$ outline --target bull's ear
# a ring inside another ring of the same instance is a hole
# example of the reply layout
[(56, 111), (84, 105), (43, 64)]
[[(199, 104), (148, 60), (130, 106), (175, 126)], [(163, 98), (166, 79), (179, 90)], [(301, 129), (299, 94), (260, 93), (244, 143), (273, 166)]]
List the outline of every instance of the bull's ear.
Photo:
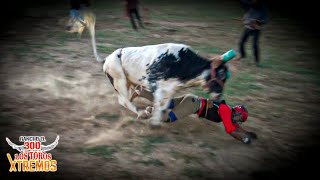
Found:
[(210, 57), (210, 61), (222, 61), (223, 59), (223, 57), (219, 55), (220, 56), (216, 56)]
[(238, 55), (236, 56), (228, 61), (228, 62), (233, 61), (238, 61), (242, 58), (240, 57), (242, 56)]
[(226, 74), (226, 79), (229, 79), (231, 76), (231, 72), (228, 70)]

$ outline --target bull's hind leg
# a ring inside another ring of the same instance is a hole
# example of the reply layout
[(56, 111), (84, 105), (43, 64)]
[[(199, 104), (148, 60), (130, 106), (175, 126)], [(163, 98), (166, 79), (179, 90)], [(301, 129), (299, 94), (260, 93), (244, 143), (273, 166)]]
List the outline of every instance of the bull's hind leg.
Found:
[(136, 114), (138, 115), (139, 114), (136, 106), (131, 103), (129, 99), (129, 92), (128, 90), (126, 78), (124, 77), (125, 78), (116, 79), (114, 82), (114, 88), (117, 90), (118, 94), (118, 100), (119, 104), (130, 110)]
[(138, 118), (148, 118), (150, 115), (150, 113), (148, 113), (144, 110), (138, 110), (138, 108), (130, 101), (129, 96), (130, 96), (129, 89), (127, 84), (127, 80), (125, 78), (121, 78), (116, 80), (115, 79), (114, 84), (115, 88), (117, 91), (119, 95), (118, 96), (118, 100), (119, 104), (123, 106), (133, 112), (138, 115)]
[(118, 100), (119, 104), (123, 106), (138, 115), (139, 115), (139, 112), (136, 106), (130, 102), (129, 95), (129, 91), (128, 82), (125, 74), (122, 67), (121, 62), (118, 56), (120, 50), (116, 50), (116, 51), (107, 57), (105, 63), (103, 67), (103, 69), (111, 83), (114, 87), (118, 94)]

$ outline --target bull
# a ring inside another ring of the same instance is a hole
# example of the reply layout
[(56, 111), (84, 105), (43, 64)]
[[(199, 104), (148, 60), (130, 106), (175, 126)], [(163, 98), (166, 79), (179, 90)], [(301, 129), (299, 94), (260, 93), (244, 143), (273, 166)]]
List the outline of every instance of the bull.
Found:
[[(103, 71), (111, 83), (117, 93), (119, 104), (133, 112), (139, 117), (146, 117), (146, 111), (138, 108), (130, 101), (133, 87), (139, 86), (153, 95), (153, 111), (150, 117), (150, 123), (152, 127), (157, 127), (161, 125), (163, 113), (166, 110), (170, 100), (177, 91), (183, 88), (196, 87), (204, 87), (213, 98), (217, 98), (221, 95), (226, 79), (225, 75), (228, 68), (225, 63), (218, 63), (218, 66), (212, 66), (214, 60), (198, 55), (189, 45), (174, 43), (167, 43), (134, 47), (118, 48), (104, 59), (100, 57), (97, 51), (95, 33), (95, 24), (96, 20), (94, 14), (90, 12), (86, 12), (83, 16), (83, 21), (75, 24), (73, 32), (78, 32), (81, 34), (86, 26), (90, 33), (93, 51), (96, 60), (103, 65)], [(212, 76), (212, 71), (215, 74)]]

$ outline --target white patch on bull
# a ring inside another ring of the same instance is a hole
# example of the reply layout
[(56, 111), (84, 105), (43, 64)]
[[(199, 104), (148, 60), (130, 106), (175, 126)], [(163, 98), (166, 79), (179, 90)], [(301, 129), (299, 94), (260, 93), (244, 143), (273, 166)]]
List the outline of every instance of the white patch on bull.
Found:
[(183, 44), (170, 44), (170, 47), (168, 53), (174, 55), (176, 57), (177, 61), (180, 61), (181, 60), (179, 56), (179, 53), (181, 50), (184, 51), (188, 48), (189, 48), (189, 47)]

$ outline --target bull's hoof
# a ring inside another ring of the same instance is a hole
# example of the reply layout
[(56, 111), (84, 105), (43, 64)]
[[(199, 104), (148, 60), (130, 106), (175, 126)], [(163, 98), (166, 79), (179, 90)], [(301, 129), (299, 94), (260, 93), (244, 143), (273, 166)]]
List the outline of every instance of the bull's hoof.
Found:
[(147, 106), (145, 109), (145, 111), (146, 111), (151, 114), (152, 114), (152, 113), (154, 109), (155, 108), (151, 106)]
[(146, 119), (150, 118), (152, 114), (148, 111), (147, 110), (143, 110), (141, 111), (140, 111), (138, 115), (138, 119)]
[(139, 111), (138, 118), (139, 119), (147, 119), (151, 118), (152, 114), (154, 108), (150, 106), (146, 107), (146, 108), (147, 109)]

